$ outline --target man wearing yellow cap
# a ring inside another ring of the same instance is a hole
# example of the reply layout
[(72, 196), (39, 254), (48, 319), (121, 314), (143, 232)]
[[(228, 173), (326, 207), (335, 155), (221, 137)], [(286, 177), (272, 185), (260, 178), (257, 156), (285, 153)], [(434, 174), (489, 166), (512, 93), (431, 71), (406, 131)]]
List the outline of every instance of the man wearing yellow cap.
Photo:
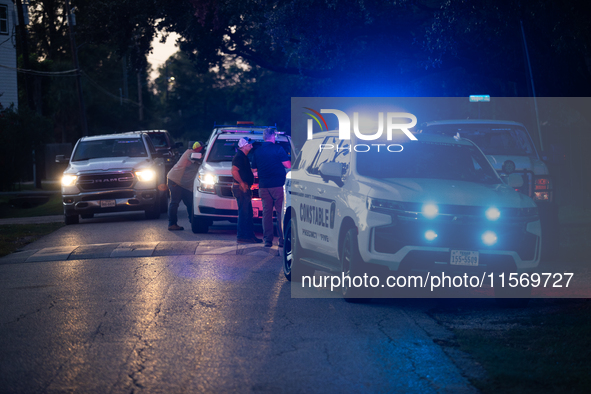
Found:
[(187, 149), (172, 169), (168, 172), (167, 177), (168, 186), (170, 193), (170, 203), (168, 213), (169, 223), (168, 230), (173, 231), (179, 231), (185, 228), (177, 224), (177, 215), (179, 203), (181, 199), (186, 206), (190, 221), (192, 216), (193, 191), (193, 184), (201, 162), (191, 160), (191, 153), (200, 153), (203, 149), (203, 144), (200, 142), (195, 142), (191, 149)]

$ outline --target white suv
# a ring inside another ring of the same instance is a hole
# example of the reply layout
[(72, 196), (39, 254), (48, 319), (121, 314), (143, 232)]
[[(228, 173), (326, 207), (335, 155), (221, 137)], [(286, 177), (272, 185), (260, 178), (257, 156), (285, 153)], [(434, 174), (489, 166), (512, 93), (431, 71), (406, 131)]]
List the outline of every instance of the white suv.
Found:
[[(206, 233), (213, 221), (219, 221), (228, 220), (236, 223), (238, 216), (238, 209), (236, 201), (232, 193), (233, 178), (231, 172), (233, 158), (236, 152), (239, 139), (247, 137), (253, 140), (253, 149), (256, 149), (258, 144), (262, 143), (264, 129), (272, 126), (237, 125), (239, 126), (216, 126), (206, 146), (206, 150), (193, 188), (194, 196), (192, 224), (192, 232), (197, 233)], [(258, 193), (258, 178), (255, 172), (255, 182), (252, 187), (253, 196), (252, 200), (254, 220), (260, 222), (262, 219), (262, 203)], [(276, 135), (276, 143), (283, 147), (291, 158), (293, 148), (290, 137), (279, 132)]]
[[(508, 176), (508, 185), (500, 178), (479, 148), (469, 140), (435, 135), (418, 135), (418, 141), (374, 141), (370, 144), (353, 136), (351, 140), (339, 140), (338, 130), (316, 134), (305, 143), (286, 181), (284, 273), (288, 280), (300, 281), (303, 275), (312, 275), (316, 269), (352, 277), (370, 272), (391, 272), (406, 273), (414, 269), (444, 272), (477, 270), (523, 272), (532, 270), (539, 265), (542, 239), (537, 207), (532, 199), (513, 190), (523, 182), (519, 176)], [(342, 286), (342, 292), (346, 299), (355, 298), (359, 289)]]

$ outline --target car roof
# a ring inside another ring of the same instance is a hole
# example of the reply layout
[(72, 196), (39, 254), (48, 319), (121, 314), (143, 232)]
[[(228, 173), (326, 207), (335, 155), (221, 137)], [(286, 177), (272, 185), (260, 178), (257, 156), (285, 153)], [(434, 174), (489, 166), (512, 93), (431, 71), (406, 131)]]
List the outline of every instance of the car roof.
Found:
[(505, 125), (520, 126), (525, 127), (522, 123), (512, 121), (502, 120), (497, 120), (475, 119), (459, 119), (457, 120), (447, 120), (431, 121), (423, 123), (421, 126), (446, 125), (466, 125), (470, 124), (489, 125)]
[(138, 132), (143, 132), (149, 134), (164, 133), (168, 133), (168, 131), (166, 130), (143, 130), (141, 131), (135, 131)]
[[(217, 137), (219, 139), (238, 139), (246, 137), (252, 139), (259, 140), (263, 140), (263, 136), (262, 134), (246, 132), (233, 132), (231, 133), (226, 133), (218, 134)], [(287, 136), (280, 134), (276, 134), (276, 141), (286, 141), (288, 140)]]
[(106, 139), (130, 138), (141, 138), (141, 135), (145, 133), (142, 132), (123, 132), (125, 133), (108, 134), (83, 137), (79, 140), (84, 141), (101, 140)]
[[(434, 142), (451, 144), (462, 145), (475, 145), (472, 141), (462, 138), (456, 139), (455, 137), (443, 135), (435, 134), (414, 134), (418, 142)], [(327, 137), (334, 136), (338, 136), (339, 130), (331, 130), (318, 133), (314, 133), (314, 139)], [(369, 141), (361, 140), (357, 138), (352, 134), (352, 137), (356, 139), (356, 143), (367, 144), (378, 143), (376, 142), (383, 143), (384, 139)], [(399, 143), (403, 145), (408, 142), (413, 142), (408, 139), (396, 139), (396, 141), (390, 141), (394, 144)]]

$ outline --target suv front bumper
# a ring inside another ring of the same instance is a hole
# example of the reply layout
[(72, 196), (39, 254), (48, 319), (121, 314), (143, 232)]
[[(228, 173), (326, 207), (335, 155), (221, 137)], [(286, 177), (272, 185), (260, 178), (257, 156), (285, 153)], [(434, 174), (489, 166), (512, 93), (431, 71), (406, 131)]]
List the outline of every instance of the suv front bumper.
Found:
[[(478, 224), (459, 226), (426, 226), (417, 221), (398, 222), (399, 228), (391, 232), (383, 233), (390, 225), (367, 228), (359, 234), (359, 250), (364, 262), (385, 266), (392, 271), (415, 269), (425, 269), (437, 271), (472, 270), (495, 271), (499, 270), (506, 271), (528, 272), (533, 270), (539, 265), (542, 241), (541, 220), (531, 222), (494, 228), (498, 236), (498, 243), (493, 246), (487, 246), (480, 243), (478, 238), (487, 228), (483, 226), (481, 230), (477, 231)], [(479, 266), (451, 265), (451, 250), (474, 251), (479, 253)], [(438, 239), (432, 242), (424, 240), (423, 233), (432, 227), (439, 233)], [(371, 219), (379, 219), (373, 214)], [(371, 220), (374, 224), (377, 220)]]

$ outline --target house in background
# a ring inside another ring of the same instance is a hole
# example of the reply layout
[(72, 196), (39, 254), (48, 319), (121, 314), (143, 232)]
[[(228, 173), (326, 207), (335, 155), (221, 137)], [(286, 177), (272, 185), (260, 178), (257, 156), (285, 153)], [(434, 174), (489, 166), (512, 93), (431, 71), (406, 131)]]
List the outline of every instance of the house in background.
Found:
[(12, 0), (0, 0), (0, 103), (3, 108), (8, 108), (13, 102), (16, 109), (18, 106), (17, 72), (16, 35), (14, 6)]

